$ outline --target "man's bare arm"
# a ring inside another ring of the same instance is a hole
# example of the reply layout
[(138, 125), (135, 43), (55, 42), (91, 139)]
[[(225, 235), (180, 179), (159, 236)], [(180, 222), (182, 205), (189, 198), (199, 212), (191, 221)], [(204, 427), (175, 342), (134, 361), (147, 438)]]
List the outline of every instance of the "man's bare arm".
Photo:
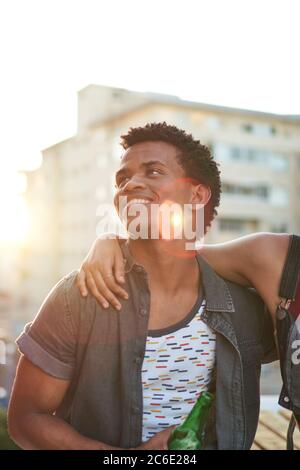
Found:
[[(8, 424), (9, 432), (14, 441), (23, 449), (35, 450), (39, 449), (48, 450), (126, 450), (119, 447), (110, 446), (102, 442), (88, 438), (82, 435), (66, 422), (53, 414), (61, 403), (69, 386), (69, 381), (55, 378), (47, 374), (33, 364), (23, 356), (20, 360), (9, 406), (8, 415)], [(136, 450), (166, 450), (169, 437), (174, 426), (158, 433), (152, 438), (139, 446)]]
[(281, 277), (288, 250), (290, 238), (289, 234), (261, 233), (256, 233), (233, 240), (225, 243), (213, 245), (204, 245), (201, 251), (202, 255), (215, 270), (220, 275), (227, 279), (240, 284), (253, 286), (260, 294), (267, 306), (269, 310), (273, 315), (280, 300), (278, 293)]
[(86, 449), (96, 449), (100, 450), (117, 449), (104, 444), (81, 435), (67, 423), (53, 414), (62, 401), (69, 386), (69, 381), (55, 378), (45, 373), (39, 368), (32, 364), (29, 360), (22, 356), (20, 360), (9, 406), (8, 415), (8, 424), (9, 432), (14, 441), (23, 449), (67, 450)]

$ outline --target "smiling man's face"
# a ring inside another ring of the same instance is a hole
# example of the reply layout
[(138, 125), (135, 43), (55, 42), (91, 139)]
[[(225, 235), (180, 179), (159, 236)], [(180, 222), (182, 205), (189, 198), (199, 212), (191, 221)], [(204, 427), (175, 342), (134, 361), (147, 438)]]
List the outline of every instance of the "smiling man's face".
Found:
[(159, 205), (175, 203), (181, 206), (192, 202), (193, 193), (192, 188), (196, 185), (192, 183), (191, 179), (186, 177), (185, 171), (178, 161), (177, 158), (179, 151), (175, 146), (161, 141), (149, 141), (136, 144), (126, 150), (122, 156), (120, 168), (116, 173), (116, 191), (114, 202), (121, 219), (124, 219), (124, 214), (123, 210), (120, 206), (120, 202), (125, 196), (127, 199), (126, 214), (129, 222), (131, 219), (128, 211), (138, 204), (147, 208), (148, 221), (151, 225), (151, 204)]

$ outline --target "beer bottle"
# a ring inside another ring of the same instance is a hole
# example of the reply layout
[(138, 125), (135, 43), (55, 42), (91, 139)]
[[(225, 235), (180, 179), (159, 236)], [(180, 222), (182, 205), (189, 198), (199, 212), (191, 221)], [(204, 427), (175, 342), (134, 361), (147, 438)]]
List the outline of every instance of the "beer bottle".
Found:
[(214, 398), (213, 394), (206, 392), (202, 392), (193, 408), (182, 424), (175, 428), (172, 432), (168, 442), (168, 449), (173, 450), (201, 450), (204, 444), (205, 432), (210, 409)]

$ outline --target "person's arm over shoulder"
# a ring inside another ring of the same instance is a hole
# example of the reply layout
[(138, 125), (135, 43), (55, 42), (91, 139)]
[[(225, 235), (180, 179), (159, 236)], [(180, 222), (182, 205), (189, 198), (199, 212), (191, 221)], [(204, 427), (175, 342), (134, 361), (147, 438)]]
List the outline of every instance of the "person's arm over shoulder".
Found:
[(260, 294), (267, 306), (269, 310), (273, 315), (280, 300), (278, 294), (280, 281), (288, 250), (290, 239), (290, 234), (260, 233), (255, 233), (224, 243), (216, 245), (204, 245), (201, 250), (203, 256), (221, 276), (232, 281), (240, 284), (253, 286)]
[[(279, 299), (278, 292), (280, 280), (287, 254), (291, 235), (286, 234), (266, 233), (255, 233), (223, 243), (203, 245), (198, 251), (219, 275), (230, 281), (243, 285), (255, 287), (262, 297), (270, 312), (274, 315)], [(111, 239), (98, 239), (94, 243), (80, 269), (77, 284), (82, 296), (87, 296), (88, 289), (104, 308), (108, 308), (110, 302), (116, 309), (121, 309), (121, 305), (117, 299), (117, 295), (126, 299), (126, 291), (117, 283), (123, 283), (124, 270), (122, 254), (117, 240)]]

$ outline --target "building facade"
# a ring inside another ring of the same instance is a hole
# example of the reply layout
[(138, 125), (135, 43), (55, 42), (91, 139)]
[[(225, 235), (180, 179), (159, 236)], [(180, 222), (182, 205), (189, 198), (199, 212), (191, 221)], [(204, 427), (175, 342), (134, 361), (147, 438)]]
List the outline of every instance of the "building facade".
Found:
[(142, 93), (108, 87), (91, 85), (78, 93), (78, 131), (76, 135), (43, 151), (43, 162), (42, 167), (28, 175), (27, 201), (31, 213), (32, 231), (22, 258), (23, 276), (19, 288), (20, 307), (16, 316), (13, 333), (17, 334), (20, 326), (33, 317), (49, 289), (65, 274), (74, 269), (78, 268), (90, 245), (99, 232), (102, 205), (112, 202), (114, 191), (114, 173), (118, 165), (121, 153), (119, 138), (131, 126), (137, 126), (156, 121), (164, 121), (185, 129), (210, 147), (220, 166), (222, 181), (222, 198), (217, 217), (207, 237), (207, 242), (216, 243), (257, 231), (300, 232), (300, 116), (284, 116), (201, 104), (182, 100), (177, 97), (150, 93)]

